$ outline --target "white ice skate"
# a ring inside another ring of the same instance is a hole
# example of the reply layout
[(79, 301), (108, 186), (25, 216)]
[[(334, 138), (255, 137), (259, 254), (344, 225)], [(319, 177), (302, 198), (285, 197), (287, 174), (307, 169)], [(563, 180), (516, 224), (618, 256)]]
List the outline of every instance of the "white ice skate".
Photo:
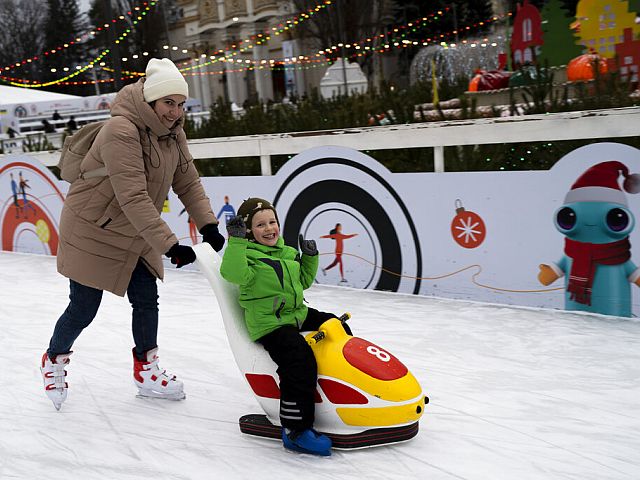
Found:
[(138, 388), (138, 397), (146, 397), (173, 400), (181, 400), (186, 397), (183, 388), (183, 383), (176, 378), (176, 376), (167, 374), (165, 370), (161, 370), (158, 364), (159, 360), (157, 354), (159, 348), (155, 348), (146, 352), (146, 360), (139, 360), (133, 352), (134, 364), (134, 382)]
[(65, 368), (70, 362), (69, 358), (72, 352), (57, 355), (52, 361), (45, 352), (42, 357), (40, 369), (42, 374), (46, 394), (55, 406), (56, 410), (60, 410), (62, 403), (67, 399), (68, 386), (66, 379), (67, 372)]

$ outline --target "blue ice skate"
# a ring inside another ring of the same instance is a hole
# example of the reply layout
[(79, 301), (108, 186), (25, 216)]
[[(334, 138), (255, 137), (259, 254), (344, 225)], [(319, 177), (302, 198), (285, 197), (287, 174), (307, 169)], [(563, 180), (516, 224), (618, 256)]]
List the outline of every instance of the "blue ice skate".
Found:
[(289, 431), (287, 434), (287, 429), (282, 428), (282, 436), (284, 447), (290, 450), (323, 456), (330, 456), (332, 443), (328, 437), (319, 433), (312, 429), (308, 429), (301, 431)]

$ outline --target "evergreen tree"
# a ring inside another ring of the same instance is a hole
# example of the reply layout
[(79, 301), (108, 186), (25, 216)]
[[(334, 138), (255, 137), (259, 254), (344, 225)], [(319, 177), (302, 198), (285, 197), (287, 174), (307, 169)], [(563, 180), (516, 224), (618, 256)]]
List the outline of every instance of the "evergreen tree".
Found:
[[(46, 0), (48, 17), (44, 29), (45, 38), (43, 51), (47, 52), (56, 51), (43, 57), (41, 76), (43, 82), (59, 79), (73, 73), (77, 66), (84, 67), (86, 60), (85, 40), (77, 41), (85, 32), (85, 23), (81, 15), (77, 0)], [(58, 87), (61, 91), (79, 93), (78, 88), (67, 86)], [(86, 80), (86, 75), (79, 75), (70, 80)]]
[(551, 66), (566, 65), (569, 61), (582, 53), (583, 48), (577, 44), (578, 40), (570, 26), (574, 19), (569, 14), (562, 5), (561, 0), (549, 0), (547, 4), (542, 8), (541, 14), (543, 21), (542, 27), (543, 31), (543, 43), (538, 60), (541, 65), (547, 64)]
[[(33, 61), (15, 68), (16, 63), (39, 56), (42, 52), (44, 40), (44, 26), (47, 19), (45, 0), (0, 0), (0, 66), (4, 77), (22, 80), (40, 80), (41, 61)], [(9, 71), (3, 68), (10, 65)]]
[[(105, 4), (106, 0), (93, 0), (89, 13), (90, 22), (94, 25), (102, 25), (108, 22), (111, 26), (111, 34), (115, 40), (120, 37), (125, 31), (130, 30), (116, 46), (109, 42), (109, 32), (104, 31), (92, 41), (92, 45), (96, 52), (108, 49), (112, 52), (104, 58), (108, 70), (98, 71), (98, 76), (103, 79), (113, 79), (118, 61), (122, 70), (123, 84), (135, 82), (137, 78), (134, 73), (144, 72), (149, 58), (167, 56), (166, 52), (161, 47), (166, 40), (165, 29), (165, 20), (161, 10), (160, 2), (151, 8), (146, 14), (142, 15), (144, 8), (139, 0), (111, 0), (111, 18), (107, 18)], [(115, 82), (101, 84), (101, 91), (115, 91)], [(117, 19), (116, 23), (112, 23), (113, 19)], [(118, 55), (117, 61), (113, 55)]]

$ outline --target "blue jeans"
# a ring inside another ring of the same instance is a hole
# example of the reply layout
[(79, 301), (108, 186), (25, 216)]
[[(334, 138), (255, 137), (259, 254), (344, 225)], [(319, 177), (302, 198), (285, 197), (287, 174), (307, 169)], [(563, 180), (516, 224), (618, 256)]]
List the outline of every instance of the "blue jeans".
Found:
[[(142, 260), (139, 260), (132, 274), (127, 290), (127, 295), (132, 307), (132, 329), (136, 356), (143, 360), (145, 352), (157, 347), (158, 313), (158, 297), (156, 279), (143, 264)], [(96, 315), (101, 302), (103, 291), (70, 280), (70, 303), (57, 322), (47, 352), (51, 359), (57, 355), (70, 352), (72, 345), (83, 330), (92, 322)]]

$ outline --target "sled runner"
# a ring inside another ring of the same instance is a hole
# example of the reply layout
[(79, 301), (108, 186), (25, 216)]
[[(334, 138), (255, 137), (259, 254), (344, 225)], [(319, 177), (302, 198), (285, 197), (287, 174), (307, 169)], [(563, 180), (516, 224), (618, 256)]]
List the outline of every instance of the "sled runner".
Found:
[[(349, 336), (344, 330), (339, 319), (334, 318), (322, 324), (319, 331), (306, 333), (305, 337), (314, 352), (318, 367), (318, 380), (314, 428), (330, 437), (334, 448), (361, 448), (405, 441), (418, 434), (418, 422), (428, 401), (416, 379), (400, 361), (389, 352), (362, 338)], [(194, 246), (197, 265), (212, 287), (219, 303), (228, 340), (238, 367), (247, 381), (265, 414), (243, 415), (239, 421), (242, 433), (271, 438), (281, 438), (281, 427), (279, 421), (279, 390), (275, 364), (261, 345), (250, 341), (244, 321), (244, 313), (238, 302), (238, 287), (226, 281), (219, 274), (221, 258), (206, 242)]]
[[(330, 438), (332, 442), (332, 448), (337, 449), (353, 449), (370, 447), (392, 443), (402, 442), (410, 439), (417, 435), (418, 431), (418, 421), (405, 426), (385, 428), (375, 428), (357, 433), (347, 434), (339, 434), (322, 432)], [(249, 414), (240, 417), (239, 422), (241, 432), (252, 435), (281, 440), (281, 427), (270, 422), (266, 415), (262, 414)]]

